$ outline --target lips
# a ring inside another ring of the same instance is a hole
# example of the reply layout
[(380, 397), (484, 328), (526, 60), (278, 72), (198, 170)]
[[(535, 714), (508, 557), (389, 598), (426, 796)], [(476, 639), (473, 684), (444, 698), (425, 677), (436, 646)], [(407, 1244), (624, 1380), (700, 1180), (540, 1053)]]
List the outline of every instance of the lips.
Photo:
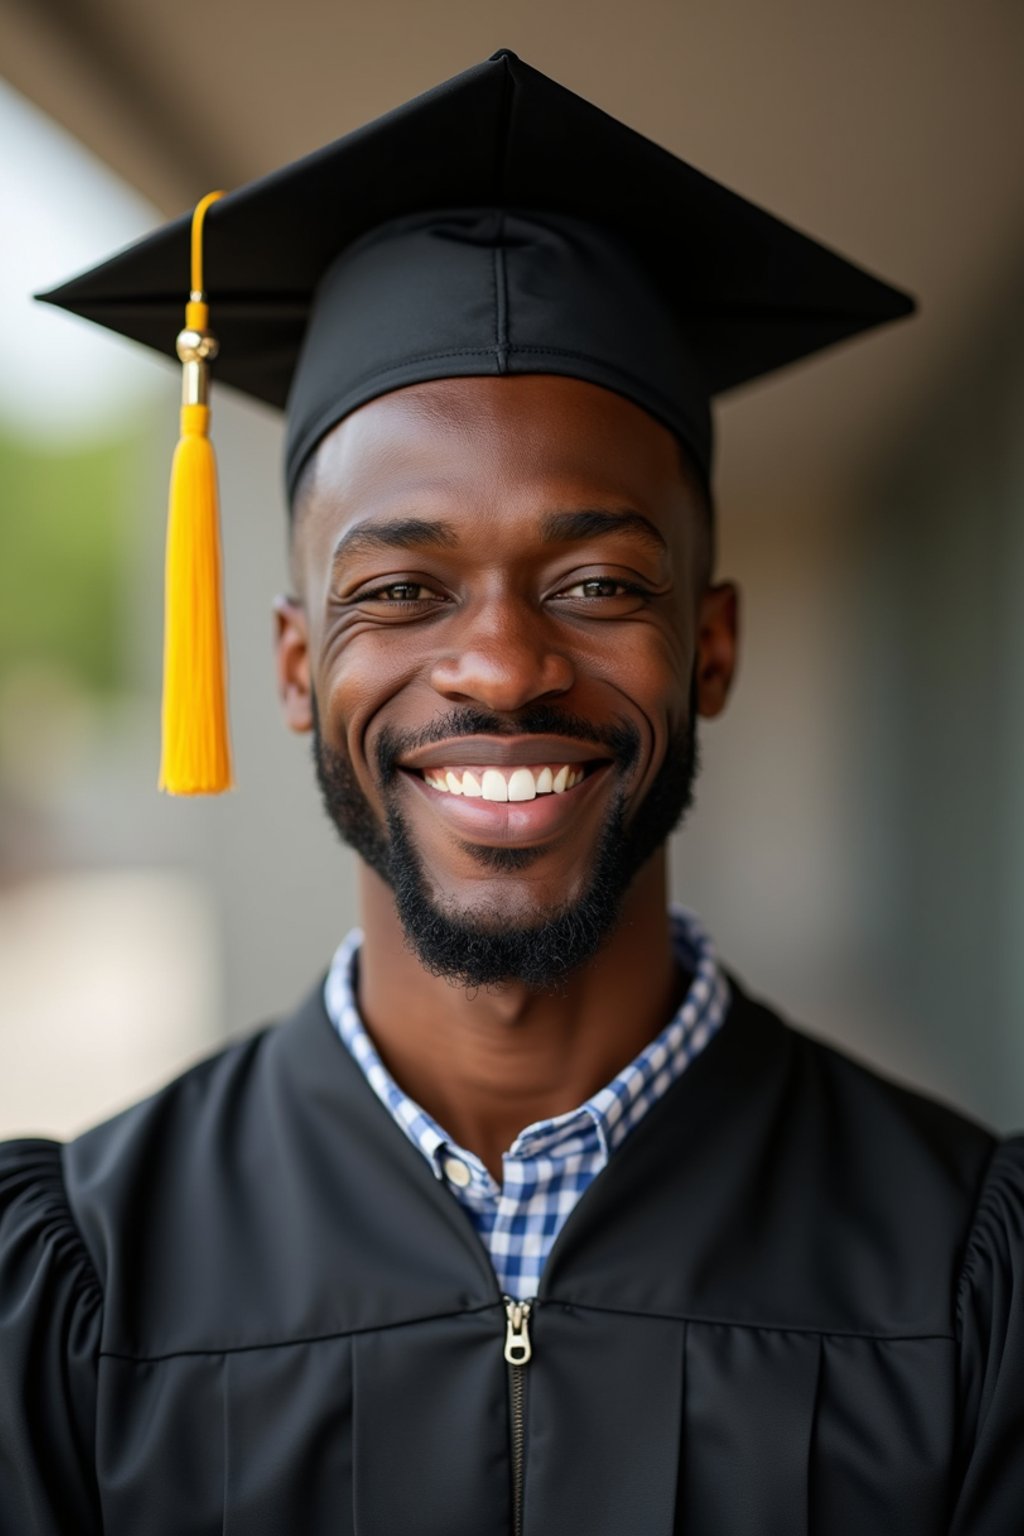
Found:
[(556, 735), (521, 735), (517, 737), (481, 735), (448, 739), (404, 754), (395, 762), (401, 778), (420, 804), (464, 842), (498, 845), (535, 846), (561, 837), (582, 818), (590, 816), (586, 808), (609, 780), (614, 756), (607, 748)]
[(526, 735), (515, 737), (476, 735), (445, 740), (402, 755), (396, 764), (401, 768), (421, 773), (428, 769), (462, 772), (469, 768), (480, 771), (487, 768), (510, 769), (522, 766), (539, 769), (546, 765), (555, 772), (561, 767), (608, 761), (611, 755), (607, 749), (556, 735)]
[[(536, 793), (526, 800), (504, 799), (495, 800), (438, 789), (428, 781), (428, 773), (403, 770), (398, 774), (399, 781), (436, 826), (445, 827), (462, 843), (501, 846), (536, 847), (562, 839), (572, 827), (588, 823), (596, 800), (603, 800), (603, 787), (610, 782), (611, 762), (594, 760), (582, 773), (581, 779), (569, 790)], [(496, 768), (487, 771), (500, 774), (503, 789), (507, 788), (505, 776)], [(467, 770), (459, 764), (464, 782)], [(507, 770), (510, 778), (520, 769)], [(434, 779), (436, 770), (429, 770), (429, 777)]]

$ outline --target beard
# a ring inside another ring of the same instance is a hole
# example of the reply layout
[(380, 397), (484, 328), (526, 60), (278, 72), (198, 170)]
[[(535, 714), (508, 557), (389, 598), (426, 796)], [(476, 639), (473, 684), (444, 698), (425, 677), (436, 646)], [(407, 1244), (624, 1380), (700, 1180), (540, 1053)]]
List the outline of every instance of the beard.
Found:
[[(313, 707), (313, 750), (317, 779), (325, 809), (340, 836), (391, 888), (407, 945), (430, 973), (470, 989), (516, 982), (540, 991), (556, 988), (568, 974), (592, 958), (616, 925), (624, 896), (637, 872), (681, 823), (692, 804), (697, 771), (696, 690), (692, 684), (687, 721), (669, 739), (665, 757), (632, 819), (627, 819), (625, 793), (614, 795), (597, 842), (590, 874), (578, 896), (539, 915), (537, 921), (510, 926), (507, 910), (479, 908), (469, 915), (444, 904), (430, 884), (397, 801), (397, 762), (404, 753), (432, 742), (479, 734), (509, 735), (508, 722), (471, 707), (436, 721), (427, 731), (400, 736), (384, 731), (375, 754), (387, 820), (383, 825), (358, 782), (348, 756), (333, 749), (323, 740), (315, 700)], [(520, 711), (514, 723), (515, 734), (557, 734), (606, 747), (621, 773), (635, 761), (640, 751), (640, 735), (630, 724), (599, 730), (591, 724), (540, 704)], [(468, 850), (482, 865), (514, 875), (541, 855), (541, 850), (470, 845)]]

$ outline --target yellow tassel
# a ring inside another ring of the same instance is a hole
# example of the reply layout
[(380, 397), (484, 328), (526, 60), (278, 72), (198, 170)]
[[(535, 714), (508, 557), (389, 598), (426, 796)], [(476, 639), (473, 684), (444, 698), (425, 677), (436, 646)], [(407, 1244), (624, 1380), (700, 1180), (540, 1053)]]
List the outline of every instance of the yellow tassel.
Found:
[(192, 293), (186, 308), (186, 326), (178, 338), (178, 353), (184, 366), (181, 432), (171, 470), (166, 561), (163, 719), (160, 788), (174, 795), (214, 794), (233, 787), (228, 719), (220, 540), (215, 456), (209, 437), (208, 374), (218, 346), (208, 329), (209, 315), (202, 287), (202, 225), (207, 207), (220, 193), (212, 193), (197, 206), (192, 225)]

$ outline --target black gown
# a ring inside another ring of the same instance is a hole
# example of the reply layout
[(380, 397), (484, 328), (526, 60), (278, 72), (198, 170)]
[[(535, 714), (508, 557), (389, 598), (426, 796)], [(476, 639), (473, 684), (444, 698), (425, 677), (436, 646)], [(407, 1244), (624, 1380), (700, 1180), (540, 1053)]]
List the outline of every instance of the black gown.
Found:
[(502, 1536), (854, 1536), (1019, 1536), (1024, 1530), (1024, 1140), (1002, 1141), (945, 1108), (896, 1087), (784, 1024), (736, 989), (726, 1025), (590, 1185), (555, 1244), (529, 1322), (533, 1359), (513, 1367), (503, 1358), (508, 1318), (484, 1249), (462, 1209), (389, 1117), (332, 1031), (318, 988), (291, 1020), (226, 1049), (138, 1106), (69, 1144), (21, 1140), (0, 1148), (0, 1533), (10, 1536)]

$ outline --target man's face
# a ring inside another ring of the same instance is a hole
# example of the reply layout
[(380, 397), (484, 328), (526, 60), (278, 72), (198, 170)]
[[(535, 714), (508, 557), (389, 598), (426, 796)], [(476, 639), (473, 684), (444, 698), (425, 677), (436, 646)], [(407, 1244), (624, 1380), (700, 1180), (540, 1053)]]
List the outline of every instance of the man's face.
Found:
[(541, 375), (428, 382), (381, 397), (348, 416), (321, 444), (298, 506), (292, 558), (298, 598), (278, 604), (278, 667), (287, 721), (296, 730), (313, 730), (318, 775), (328, 811), (344, 838), (391, 887), (408, 938), (427, 968), (473, 985), (512, 980), (547, 986), (590, 956), (614, 924), (629, 882), (667, 837), (689, 803), (695, 760), (695, 715), (718, 713), (725, 701), (735, 660), (735, 594), (730, 587), (707, 587), (708, 517), (673, 436), (637, 406), (590, 383)]

